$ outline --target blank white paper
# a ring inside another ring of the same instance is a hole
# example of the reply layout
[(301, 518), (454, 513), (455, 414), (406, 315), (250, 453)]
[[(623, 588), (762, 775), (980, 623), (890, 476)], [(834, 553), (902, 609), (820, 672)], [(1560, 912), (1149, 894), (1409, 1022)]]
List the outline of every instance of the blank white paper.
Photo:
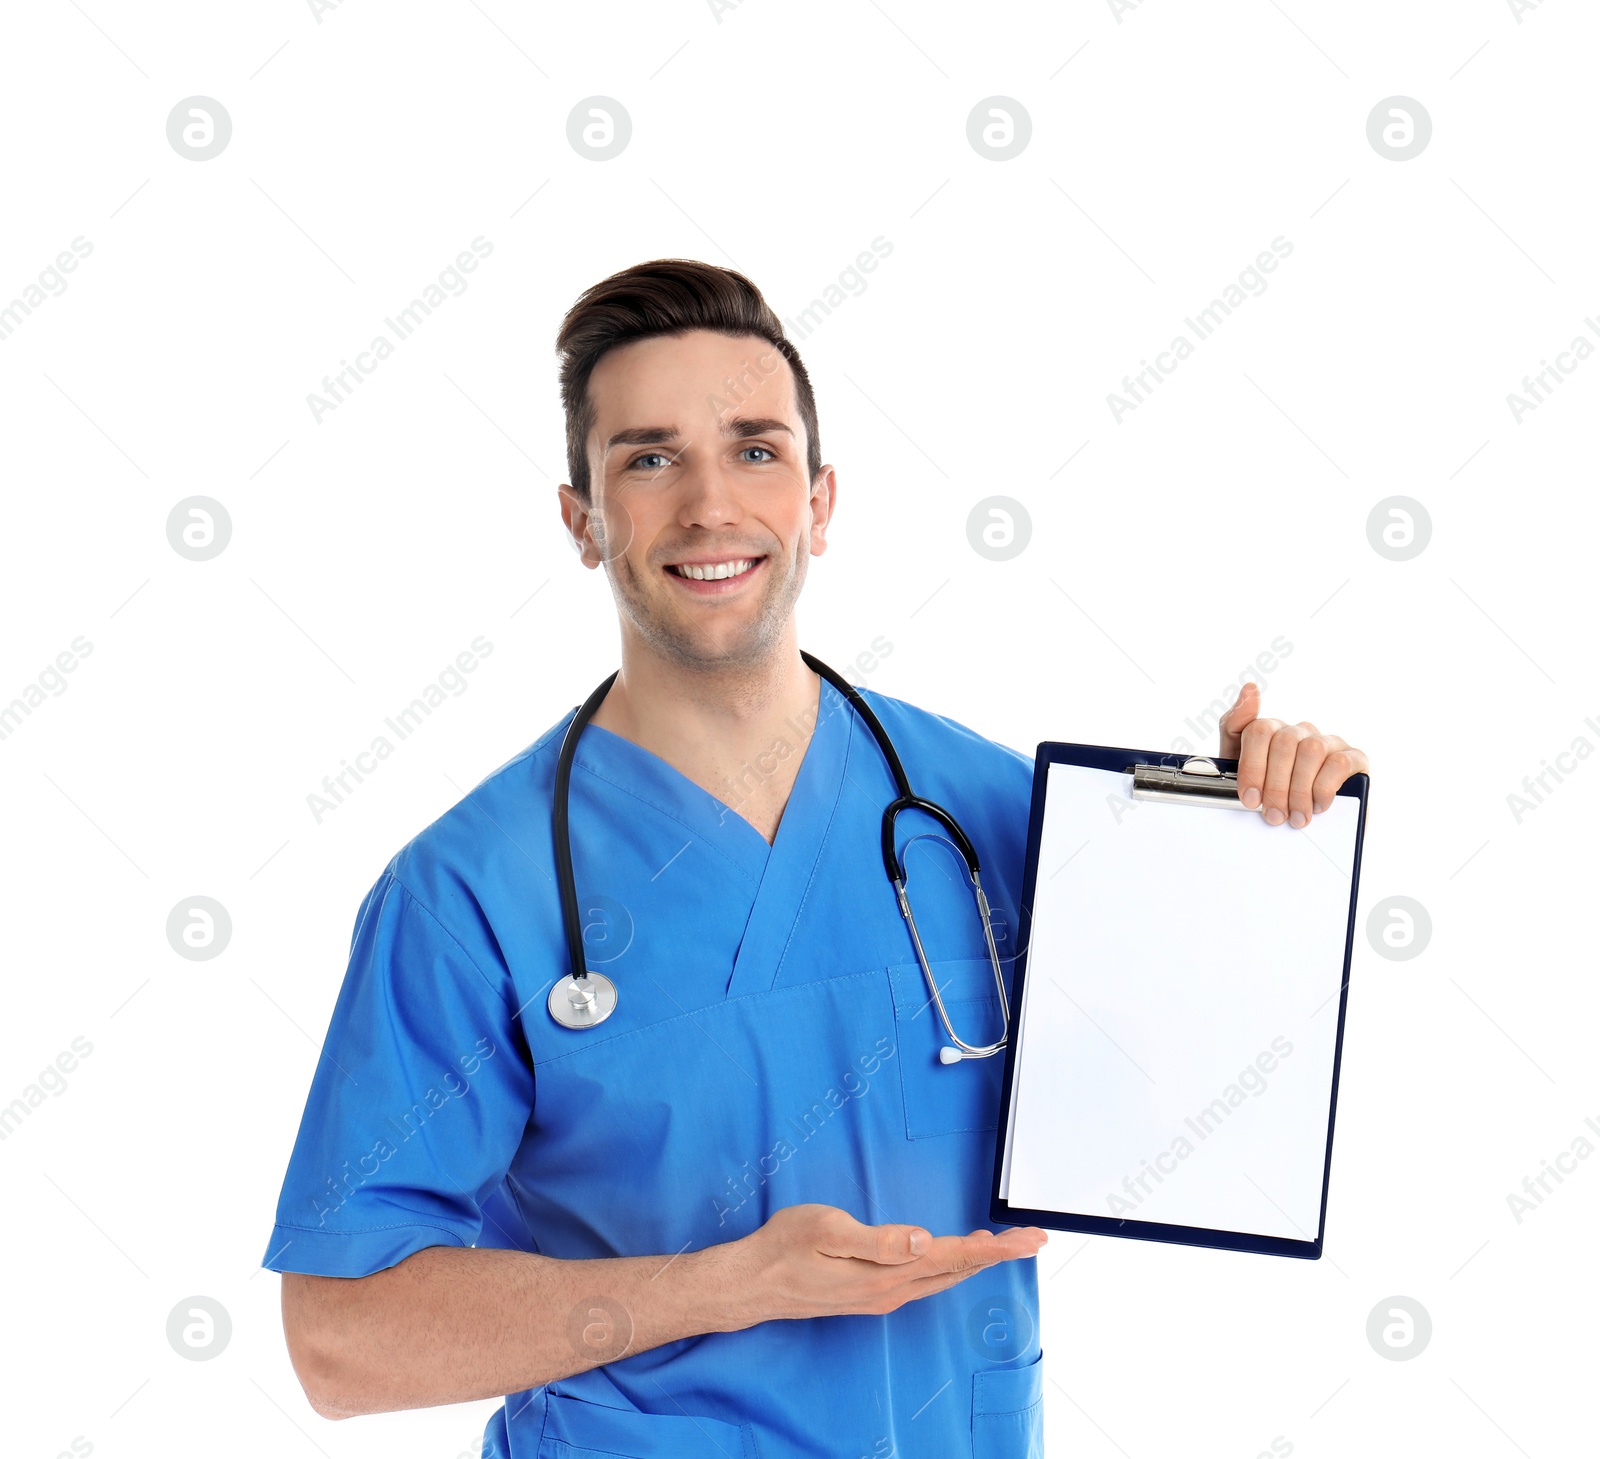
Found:
[(1001, 1189), (1011, 1206), (1307, 1240), (1318, 1235), (1358, 810), (1356, 798), (1340, 797), (1305, 830), (1268, 826), (1257, 812), (1131, 800), (1132, 776), (1053, 762), (1048, 779)]

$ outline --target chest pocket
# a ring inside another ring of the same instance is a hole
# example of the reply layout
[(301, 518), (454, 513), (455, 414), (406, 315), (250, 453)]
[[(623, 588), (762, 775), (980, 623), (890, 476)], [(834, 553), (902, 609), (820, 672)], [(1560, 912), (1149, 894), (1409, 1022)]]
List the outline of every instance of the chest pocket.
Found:
[[(915, 960), (890, 966), (897, 1035), (896, 1063), (901, 1077), (907, 1137), (916, 1139), (961, 1132), (994, 1130), (997, 1124), (1004, 1058), (1003, 1051), (987, 1058), (966, 1059), (947, 1065), (940, 1063), (939, 1053), (950, 1041), (919, 964)], [(954, 1029), (969, 1044), (987, 1044), (996, 1041), (1004, 1031), (991, 962), (987, 957), (931, 961), (929, 965)]]

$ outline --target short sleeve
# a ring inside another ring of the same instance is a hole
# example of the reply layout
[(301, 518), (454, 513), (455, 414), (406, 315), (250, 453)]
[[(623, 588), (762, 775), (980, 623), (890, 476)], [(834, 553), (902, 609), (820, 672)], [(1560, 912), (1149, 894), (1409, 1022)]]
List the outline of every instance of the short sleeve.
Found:
[(484, 1224), (484, 1208), (502, 1184), (531, 1117), (535, 1080), (518, 1028), (509, 975), (503, 967), (481, 970), (454, 937), (389, 869), (378, 881), (360, 908), (347, 967), (289, 1162), (263, 1267), (273, 1270), (348, 1277), (371, 1275), (428, 1246), (475, 1244)]

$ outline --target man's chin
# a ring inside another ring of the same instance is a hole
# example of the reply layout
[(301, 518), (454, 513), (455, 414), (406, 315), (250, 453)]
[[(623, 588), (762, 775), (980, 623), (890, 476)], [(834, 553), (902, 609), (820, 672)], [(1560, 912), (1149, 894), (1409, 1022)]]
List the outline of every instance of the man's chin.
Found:
[(650, 638), (667, 655), (686, 668), (705, 671), (715, 671), (757, 666), (764, 663), (782, 637), (779, 624), (766, 612), (734, 622), (731, 615), (717, 615), (709, 621), (686, 623), (677, 615), (655, 620)]
[(772, 585), (759, 599), (731, 598), (721, 604), (713, 599), (685, 603), (682, 595), (670, 587), (665, 597), (648, 594), (642, 601), (629, 593), (628, 613), (642, 638), (658, 653), (692, 672), (713, 672), (763, 667), (784, 640), (784, 628), (791, 620), (799, 586), (791, 580), (792, 591), (785, 591), (785, 584)]

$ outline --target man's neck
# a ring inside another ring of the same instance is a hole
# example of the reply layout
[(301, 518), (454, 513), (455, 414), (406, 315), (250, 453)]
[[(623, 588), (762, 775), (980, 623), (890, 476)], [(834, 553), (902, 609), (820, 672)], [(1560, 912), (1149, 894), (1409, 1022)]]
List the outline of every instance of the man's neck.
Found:
[(772, 843), (819, 713), (820, 680), (802, 661), (792, 631), (764, 663), (717, 670), (688, 668), (624, 637), (622, 671), (591, 721), (641, 746), (664, 760), (745, 818)]

